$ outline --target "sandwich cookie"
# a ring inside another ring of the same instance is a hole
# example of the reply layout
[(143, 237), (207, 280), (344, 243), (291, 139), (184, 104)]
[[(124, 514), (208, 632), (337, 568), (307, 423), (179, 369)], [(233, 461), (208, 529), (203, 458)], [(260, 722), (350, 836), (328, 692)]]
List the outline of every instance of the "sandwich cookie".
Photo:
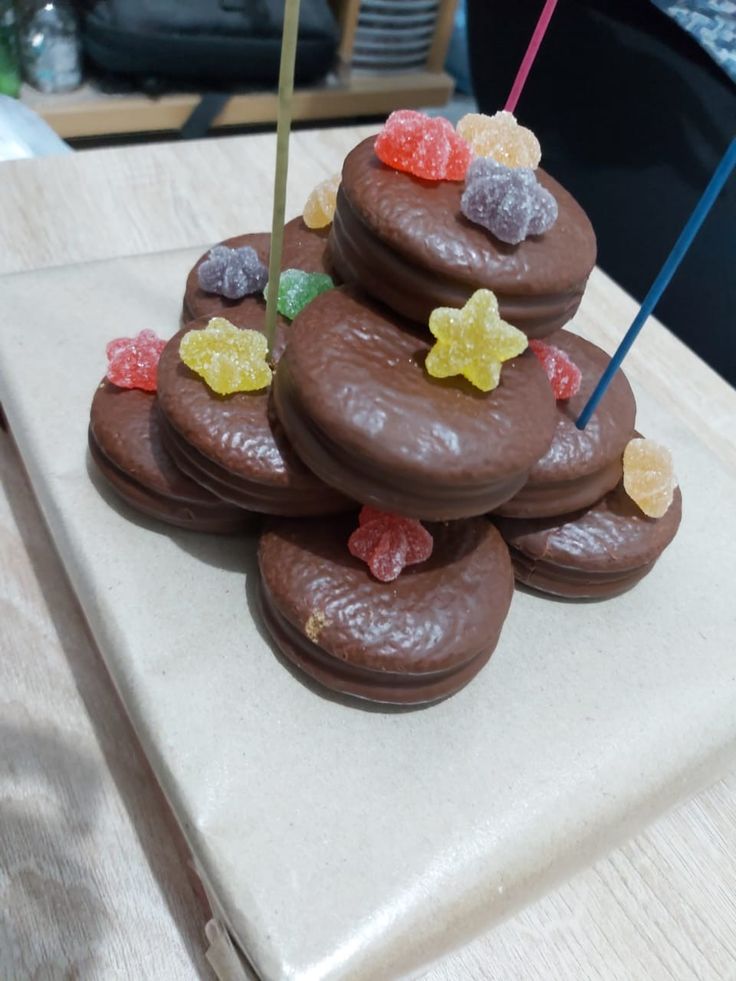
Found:
[(260, 540), (259, 557), (263, 617), (277, 647), (290, 662), (327, 689), (377, 702), (407, 705), (437, 701), (461, 689), (484, 666), (496, 646), (513, 594), (513, 578), (508, 552), (496, 529), (483, 519), (426, 525), (435, 542), (429, 560), (408, 567), (392, 582), (377, 581), (364, 563), (349, 553), (347, 542), (357, 522), (353, 515), (325, 521), (270, 520)]
[(459, 208), (464, 189), (463, 181), (426, 181), (388, 167), (375, 156), (373, 137), (355, 147), (345, 160), (329, 244), (330, 256), (337, 274), (345, 283), (358, 285), (373, 297), (415, 322), (426, 324), (432, 309), (444, 306), (460, 308), (477, 288), (488, 288), (497, 295), (502, 318), (532, 337), (543, 337), (562, 327), (576, 313), (596, 257), (596, 239), (587, 215), (567, 191), (541, 169), (535, 172), (539, 182), (556, 199), (558, 215), (550, 230), (514, 245), (506, 244), (486, 229), (466, 219)]
[(616, 487), (622, 476), (622, 459), (624, 448), (634, 434), (636, 407), (634, 395), (626, 377), (619, 368), (585, 430), (578, 429), (575, 423), (611, 358), (596, 345), (567, 331), (561, 330), (546, 338), (545, 342), (559, 349), (571, 359), (581, 372), (579, 391), (569, 399), (557, 401), (556, 426), (552, 442), (546, 453), (532, 467), (528, 480), (517, 494), (498, 508), (497, 513), (511, 517), (541, 517), (565, 514), (589, 506)]
[(114, 490), (128, 505), (145, 514), (179, 527), (195, 531), (228, 533), (244, 530), (255, 525), (255, 515), (225, 502), (205, 489), (178, 469), (164, 449), (154, 393), (136, 389), (123, 389), (104, 379), (97, 388), (92, 403), (88, 438), (91, 457), (101, 473)]
[(343, 287), (321, 294), (302, 311), (289, 329), (289, 344), (278, 365), (273, 382), (274, 407), (290, 441), (304, 463), (326, 483), (351, 498), (389, 512), (430, 520), (447, 520), (483, 514), (514, 496), (526, 481), (532, 466), (548, 450), (558, 417), (555, 400), (543, 368), (530, 350), (503, 365), (500, 382), (491, 392), (480, 391), (462, 378), (433, 378), (424, 368), (431, 337), (351, 289)]
[(682, 504), (681, 491), (676, 487), (670, 507), (661, 518), (647, 517), (620, 484), (599, 501), (584, 510), (558, 517), (518, 519), (498, 517), (493, 519), (509, 547), (516, 577), (519, 582), (540, 592), (566, 598), (602, 599), (618, 595), (631, 588), (650, 572), (659, 557), (675, 536), (681, 520)]
[[(317, 478), (296, 455), (270, 405), (270, 389), (222, 396), (215, 394), (202, 378), (183, 363), (179, 354), (180, 341), (188, 331), (206, 327), (209, 319), (203, 318), (189, 324), (168, 342), (158, 363), (158, 397), (165, 446), (180, 469), (210, 491), (229, 503), (257, 512), (297, 516), (327, 514), (354, 508), (355, 504)], [(241, 327), (262, 331), (264, 324), (264, 308), (252, 303), (241, 308)], [(275, 360), (283, 349), (288, 329), (281, 320), (274, 350)]]

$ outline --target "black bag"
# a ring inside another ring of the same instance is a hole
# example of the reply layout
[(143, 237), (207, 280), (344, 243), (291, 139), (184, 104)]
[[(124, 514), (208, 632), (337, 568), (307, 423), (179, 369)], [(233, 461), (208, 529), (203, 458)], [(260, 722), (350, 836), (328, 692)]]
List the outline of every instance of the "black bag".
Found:
[[(278, 78), (284, 0), (97, 0), (86, 4), (82, 12), (82, 34), (85, 53), (93, 65), (105, 72), (151, 78), (233, 86), (238, 83), (273, 84)], [(302, 0), (295, 71), (297, 82), (308, 82), (325, 75), (333, 64), (338, 42), (338, 29), (326, 0)]]

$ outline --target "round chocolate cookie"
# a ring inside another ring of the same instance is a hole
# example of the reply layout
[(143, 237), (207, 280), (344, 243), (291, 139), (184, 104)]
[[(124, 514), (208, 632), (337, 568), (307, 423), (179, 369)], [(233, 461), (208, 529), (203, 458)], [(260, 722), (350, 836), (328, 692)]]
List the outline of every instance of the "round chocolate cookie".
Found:
[(609, 355), (592, 343), (567, 331), (561, 330), (546, 338), (546, 342), (564, 351), (581, 370), (582, 378), (579, 393), (570, 399), (557, 401), (557, 423), (553, 441), (547, 452), (532, 468), (527, 482), (516, 495), (498, 508), (496, 513), (512, 517), (540, 517), (564, 514), (589, 506), (617, 485), (622, 476), (622, 458), (625, 447), (634, 434), (636, 407), (634, 395), (624, 373), (618, 369), (601, 402), (584, 430), (577, 429), (575, 422), (610, 360)]
[(135, 389), (122, 389), (103, 379), (93, 396), (88, 437), (91, 457), (104, 477), (123, 500), (137, 510), (173, 525), (195, 531), (228, 533), (247, 529), (255, 524), (255, 515), (224, 502), (178, 470), (163, 447), (155, 394)]
[(426, 562), (405, 568), (397, 579), (387, 584), (374, 579), (367, 566), (348, 552), (348, 538), (358, 523), (354, 515), (329, 521), (272, 521), (263, 533), (259, 548), (263, 616), (277, 646), (291, 662), (322, 685), (336, 691), (379, 702), (403, 704), (430, 703), (454, 693), (471, 680), (493, 654), (513, 593), (513, 577), (507, 548), (491, 524), (482, 518), (427, 526), (435, 541), (432, 556)]
[[(256, 392), (239, 392), (225, 397), (215, 394), (201, 377), (184, 365), (179, 356), (179, 345), (186, 332), (206, 326), (208, 317), (189, 324), (167, 343), (158, 365), (158, 400), (162, 418), (162, 432), (166, 448), (180, 469), (221, 499), (256, 512), (296, 516), (327, 514), (354, 508), (355, 504), (312, 474), (293, 450), (270, 406), (270, 389)], [(252, 304), (241, 309), (241, 327), (263, 330), (264, 310)], [(281, 328), (275, 346), (276, 357), (284, 349), (285, 331)]]
[[(197, 273), (199, 265), (208, 257), (206, 253), (199, 258), (187, 277), (182, 316), (183, 323), (199, 317), (224, 316), (238, 326), (252, 315), (252, 307), (264, 309), (265, 303), (262, 294), (251, 295), (233, 301), (217, 294), (206, 292), (200, 288)], [(326, 247), (329, 229), (308, 229), (300, 216), (285, 224), (282, 260), (282, 269), (296, 268), (309, 272), (326, 273), (335, 277), (328, 260)], [(247, 245), (254, 248), (262, 262), (267, 266), (270, 254), (270, 233), (253, 233), (236, 236), (219, 243), (234, 249)]]
[(532, 337), (542, 337), (565, 325), (575, 314), (596, 259), (595, 235), (586, 214), (569, 193), (541, 169), (536, 173), (541, 184), (555, 196), (559, 212), (556, 222), (546, 234), (530, 237), (516, 246), (501, 242), (484, 228), (467, 220), (459, 210), (464, 182), (421, 180), (384, 165), (373, 152), (374, 137), (361, 142), (345, 159), (329, 245), (331, 259), (342, 281), (361, 286), (365, 291), (412, 320), (426, 325), (432, 309), (443, 306), (462, 307), (475, 290), (484, 286), (497, 294), (502, 318)]
[(662, 518), (648, 518), (629, 497), (621, 483), (601, 500), (584, 510), (558, 517), (531, 519), (493, 518), (509, 547), (517, 581), (538, 591), (568, 598), (603, 599), (623, 593), (645, 576), (674, 537), (680, 524), (682, 506), (680, 489), (676, 489), (672, 504)]
[(389, 511), (433, 521), (481, 515), (514, 495), (526, 481), (531, 467), (549, 448), (556, 421), (555, 400), (542, 367), (531, 351), (503, 365), (499, 387), (483, 394), (462, 378), (438, 379), (428, 376), (424, 364), (431, 337), (347, 287), (322, 294), (300, 313), (290, 329), (289, 344), (279, 364), (273, 384), (275, 409), (297, 454), (327, 483), (353, 498)]

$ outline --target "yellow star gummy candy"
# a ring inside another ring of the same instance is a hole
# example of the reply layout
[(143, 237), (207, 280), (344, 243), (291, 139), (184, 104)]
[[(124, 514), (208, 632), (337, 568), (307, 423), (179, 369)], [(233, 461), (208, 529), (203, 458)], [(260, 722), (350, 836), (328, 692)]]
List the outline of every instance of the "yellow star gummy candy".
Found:
[(467, 114), (459, 120), (456, 128), (459, 135), (468, 142), (476, 156), (491, 157), (501, 164), (512, 168), (525, 167), (535, 169), (539, 166), (541, 158), (541, 148), (539, 142), (533, 132), (527, 128), (520, 126), (512, 113), (503, 110), (497, 112), (492, 116), (474, 113)]
[(502, 362), (518, 356), (527, 348), (528, 342), (524, 333), (501, 319), (496, 295), (488, 289), (478, 289), (461, 309), (439, 307), (431, 312), (428, 327), (437, 341), (428, 354), (425, 363), (429, 374), (437, 378), (463, 375), (469, 382), (482, 391), (487, 392), (496, 388), (500, 380)]
[(268, 348), (265, 336), (257, 330), (240, 329), (223, 317), (215, 317), (210, 320), (204, 329), (190, 330), (181, 340), (179, 354), (184, 364), (199, 375), (216, 394), (223, 395), (261, 390), (270, 384), (272, 372), (266, 360)]
[(317, 184), (308, 196), (303, 212), (303, 219), (306, 226), (311, 229), (317, 229), (327, 227), (332, 223), (336, 206), (336, 196), (341, 177), (337, 174)]
[(623, 482), (626, 493), (648, 517), (661, 518), (670, 507), (677, 482), (674, 474), (672, 458), (669, 450), (663, 445), (651, 440), (639, 437), (630, 440), (624, 451), (623, 460)]

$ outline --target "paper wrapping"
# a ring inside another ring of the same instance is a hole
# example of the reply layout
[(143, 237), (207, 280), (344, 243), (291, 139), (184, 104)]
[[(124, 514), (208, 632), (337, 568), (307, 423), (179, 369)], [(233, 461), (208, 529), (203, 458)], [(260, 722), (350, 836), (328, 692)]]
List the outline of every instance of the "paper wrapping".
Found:
[(5, 277), (1, 283), (0, 396), (50, 528), (113, 679), (179, 821), (222, 921), (261, 978), (369, 979), (405, 975), (464, 942), (638, 828), (644, 821), (714, 777), (736, 756), (736, 607), (731, 594), (736, 575), (736, 483), (706, 450), (639, 391), (639, 429), (671, 446), (684, 496), (684, 518), (678, 537), (651, 574), (633, 592), (602, 604), (555, 602), (517, 591), (496, 654), (468, 688), (439, 705), (414, 712), (355, 708), (307, 686), (275, 656), (257, 616), (254, 538), (220, 538), (175, 531), (132, 514), (96, 478), (87, 461), (86, 432), (91, 396), (105, 369), (106, 340), (150, 327), (165, 335), (176, 331), (185, 276), (200, 249)]

